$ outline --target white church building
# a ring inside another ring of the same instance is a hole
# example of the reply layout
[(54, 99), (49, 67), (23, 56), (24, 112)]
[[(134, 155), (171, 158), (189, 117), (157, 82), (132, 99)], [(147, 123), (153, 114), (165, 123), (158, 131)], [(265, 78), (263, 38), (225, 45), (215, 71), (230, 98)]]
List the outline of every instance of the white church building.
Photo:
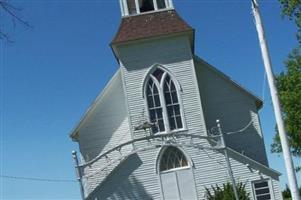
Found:
[[(231, 182), (231, 171), (236, 183), (243, 183), (252, 200), (282, 200), (279, 184), (280, 173), (269, 167), (258, 112), (262, 106), (261, 100), (212, 66), (194, 53), (195, 37), (195, 30), (178, 15), (171, 0), (119, 0), (122, 18), (119, 28), (112, 42), (111, 47), (120, 67), (71, 133), (72, 140), (78, 143), (81, 157), (78, 167), (79, 178), (85, 199), (98, 200), (115, 200), (119, 199), (138, 200), (189, 200), (206, 199), (206, 188)], [(221, 142), (220, 131), (224, 133), (226, 147)], [(217, 129), (217, 120), (220, 121), (221, 129)]]

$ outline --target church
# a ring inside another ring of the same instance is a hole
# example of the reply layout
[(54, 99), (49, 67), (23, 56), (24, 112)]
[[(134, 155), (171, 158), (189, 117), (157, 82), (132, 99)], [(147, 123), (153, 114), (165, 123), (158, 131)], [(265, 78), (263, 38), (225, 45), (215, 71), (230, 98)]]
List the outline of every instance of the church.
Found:
[(121, 11), (121, 22), (117, 32), (111, 43), (111, 48), (118, 62), (119, 68), (70, 134), (71, 139), (79, 144), (80, 162), (76, 167), (84, 199), (95, 200), (117, 199), (140, 200), (198, 200), (207, 199), (206, 189), (213, 186), (236, 182), (244, 184), (251, 200), (282, 200), (279, 182), (280, 173), (269, 168), (258, 111), (263, 107), (260, 99), (194, 53), (195, 39), (195, 30), (179, 16), (173, 5), (173, 0), (119, 0)]

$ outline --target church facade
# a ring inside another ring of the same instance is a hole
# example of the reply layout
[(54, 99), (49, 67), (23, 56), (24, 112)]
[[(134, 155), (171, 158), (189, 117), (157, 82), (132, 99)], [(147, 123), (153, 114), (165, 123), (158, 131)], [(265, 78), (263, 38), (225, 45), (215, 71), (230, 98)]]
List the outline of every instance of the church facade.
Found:
[[(174, 8), (172, 0), (120, 0), (122, 18), (120, 26), (110, 46), (120, 66), (118, 70), (88, 110), (71, 134), (71, 138), (79, 144), (82, 161), (78, 168), (85, 199), (144, 199), (187, 200), (206, 199), (206, 188), (231, 182), (231, 172), (235, 181), (244, 184), (252, 200), (282, 200), (279, 184), (279, 172), (269, 168), (258, 114), (258, 110), (262, 107), (262, 101), (201, 58), (194, 54), (194, 45), (195, 30), (191, 27), (179, 16)], [(223, 134), (226, 145), (221, 144), (220, 133), (230, 133)], [(216, 126), (219, 119), (221, 127)]]

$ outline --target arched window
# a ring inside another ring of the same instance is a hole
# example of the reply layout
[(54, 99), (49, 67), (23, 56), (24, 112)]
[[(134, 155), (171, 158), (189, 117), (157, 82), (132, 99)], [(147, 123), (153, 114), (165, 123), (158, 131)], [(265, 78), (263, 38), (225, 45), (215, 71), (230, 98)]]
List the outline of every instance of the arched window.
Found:
[(166, 131), (165, 130), (164, 122), (163, 117), (163, 112), (161, 104), (159, 91), (157, 86), (153, 79), (150, 79), (148, 83), (147, 90), (147, 98), (149, 113), (149, 117), (151, 122), (155, 123), (155, 124), (152, 128), (153, 133), (162, 132)]
[(184, 154), (178, 148), (171, 146), (164, 151), (160, 161), (160, 167), (159, 165), (160, 172), (178, 168), (186, 167), (188, 166), (188, 162)]
[(164, 94), (168, 117), (170, 130), (180, 129), (183, 128), (180, 110), (180, 107), (177, 94), (177, 91), (173, 81), (172, 80), (169, 75), (166, 75), (164, 82)]
[(147, 83), (146, 90), (147, 103), (150, 122), (155, 124), (152, 127), (152, 133), (163, 132), (167, 132), (183, 128), (182, 118), (181, 111), (181, 107), (179, 101), (178, 92), (176, 88), (175, 84), (170, 75), (165, 71), (160, 68), (156, 68), (151, 75), (150, 73), (149, 79)]

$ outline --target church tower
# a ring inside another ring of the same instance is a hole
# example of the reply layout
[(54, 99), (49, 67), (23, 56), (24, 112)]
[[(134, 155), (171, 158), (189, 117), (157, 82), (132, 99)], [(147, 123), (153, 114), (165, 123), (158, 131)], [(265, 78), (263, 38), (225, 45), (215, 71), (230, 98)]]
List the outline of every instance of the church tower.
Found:
[[(247, 184), (246, 188), (249, 193), (255, 192), (251, 199), (281, 199), (278, 186), (278, 180), (279, 174), (268, 167), (261, 129), (259, 121), (258, 112), (262, 105), (262, 101), (234, 82), (221, 72), (194, 54), (195, 30), (181, 18), (174, 8), (173, 0), (119, 0), (121, 11), (121, 23), (111, 43), (111, 47), (120, 67), (71, 134), (71, 138), (79, 144), (83, 162), (77, 167), (84, 198), (93, 200), (108, 199), (136, 199), (189, 200), (206, 199), (206, 189), (213, 185), (226, 183), (229, 179), (225, 162), (224, 150), (212, 135), (217, 119), (221, 120), (223, 130), (227, 132), (239, 130), (251, 121), (252, 126), (245, 129), (243, 134), (237, 135), (225, 136), (235, 179)], [(264, 198), (256, 196), (256, 190), (265, 189), (266, 194)], [(269, 198), (273, 194), (275, 198)]]
[[(193, 122), (189, 124), (191, 130), (198, 131), (201, 127), (206, 132), (199, 92), (193, 59), (194, 49), (194, 29), (189, 26), (177, 13), (174, 8), (172, 0), (121, 0), (122, 19), (118, 31), (111, 44), (112, 48), (121, 67), (130, 116), (131, 127), (140, 126), (142, 114), (151, 123), (157, 124), (152, 129), (152, 133), (163, 132), (167, 133), (171, 131), (183, 130), (187, 130), (187, 120)], [(177, 98), (175, 100), (165, 97), (164, 85), (166, 81), (170, 81), (176, 89), (175, 93)], [(149, 86), (154, 90), (158, 90), (158, 97), (155, 95), (153, 100), (147, 99)], [(132, 131), (133, 138), (142, 134), (138, 131)], [(163, 75), (168, 78), (161, 81)], [(160, 77), (160, 79), (154, 79), (154, 77)], [(193, 119), (196, 115), (198, 119)], [(174, 102), (176, 106), (172, 105)], [(186, 114), (184, 110), (188, 111)]]

